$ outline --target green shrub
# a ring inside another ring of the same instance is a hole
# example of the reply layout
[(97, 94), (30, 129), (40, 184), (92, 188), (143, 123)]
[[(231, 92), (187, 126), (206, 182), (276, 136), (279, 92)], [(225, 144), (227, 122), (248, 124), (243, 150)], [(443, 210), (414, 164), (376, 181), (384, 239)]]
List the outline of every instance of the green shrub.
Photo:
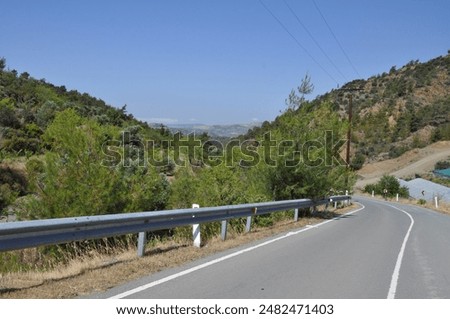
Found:
[[(409, 192), (408, 188), (404, 186), (400, 186), (400, 182), (394, 176), (388, 175), (384, 175), (377, 184), (369, 184), (364, 187), (364, 192), (372, 194), (372, 190), (377, 195), (386, 196), (391, 198), (396, 196), (396, 194), (403, 198), (409, 198)], [(387, 193), (384, 193), (386, 189)]]
[(365, 162), (366, 158), (362, 153), (357, 153), (355, 157), (353, 159), (350, 165), (353, 170), (357, 170), (361, 169)]

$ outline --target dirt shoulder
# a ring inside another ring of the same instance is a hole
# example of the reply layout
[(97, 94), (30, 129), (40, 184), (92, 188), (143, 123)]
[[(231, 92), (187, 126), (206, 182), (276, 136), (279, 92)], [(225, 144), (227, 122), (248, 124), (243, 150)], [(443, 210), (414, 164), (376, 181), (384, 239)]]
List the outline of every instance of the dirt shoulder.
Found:
[(322, 213), (315, 217), (303, 218), (296, 222), (292, 220), (280, 222), (271, 227), (252, 229), (251, 233), (241, 234), (229, 232), (227, 240), (223, 242), (220, 238), (214, 238), (200, 249), (193, 247), (191, 243), (182, 243), (169, 240), (159, 243), (152, 247), (148, 247), (146, 254), (143, 258), (136, 257), (136, 250), (123, 251), (112, 256), (103, 256), (95, 254), (76, 260), (63, 267), (47, 272), (12, 273), (5, 275), (0, 275), (0, 298), (14, 298), (18, 299), (39, 298), (74, 298), (103, 291), (118, 285), (168, 268), (172, 268), (201, 258), (209, 255), (291, 230), (318, 223), (325, 219), (332, 218), (356, 208), (358, 206), (354, 204), (351, 206)]
[(357, 188), (363, 188), (365, 185), (375, 183), (385, 174), (390, 174), (400, 178), (404, 178), (413, 177), (417, 174), (422, 174), (427, 173), (433, 170), (434, 166), (438, 161), (446, 159), (450, 157), (450, 141), (441, 141), (420, 149), (416, 149), (409, 151), (397, 158), (373, 163), (366, 164), (362, 169), (358, 171), (358, 179), (355, 186)]

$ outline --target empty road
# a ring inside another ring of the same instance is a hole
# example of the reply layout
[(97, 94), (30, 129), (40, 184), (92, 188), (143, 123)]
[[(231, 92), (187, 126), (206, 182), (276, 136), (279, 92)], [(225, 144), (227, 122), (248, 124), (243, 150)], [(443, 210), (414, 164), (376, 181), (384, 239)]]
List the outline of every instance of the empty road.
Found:
[(361, 207), (353, 212), (339, 219), (328, 221), (312, 227), (304, 228), (208, 257), (177, 268), (166, 270), (112, 289), (104, 293), (90, 296), (91, 298), (297, 298), (450, 298), (450, 217), (422, 208), (379, 201), (361, 197), (354, 197)]

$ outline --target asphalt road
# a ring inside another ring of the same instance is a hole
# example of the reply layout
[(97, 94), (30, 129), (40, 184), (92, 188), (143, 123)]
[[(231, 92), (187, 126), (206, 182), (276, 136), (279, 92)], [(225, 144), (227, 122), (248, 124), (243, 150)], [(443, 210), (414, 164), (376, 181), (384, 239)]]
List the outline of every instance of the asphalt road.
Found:
[(112, 289), (105, 293), (94, 295), (89, 298), (245, 298), (409, 298), (450, 298), (450, 217), (422, 208), (378, 201), (360, 197), (354, 197), (362, 205), (359, 210), (336, 220), (327, 221), (314, 227), (304, 228), (218, 254), (177, 268), (166, 270)]

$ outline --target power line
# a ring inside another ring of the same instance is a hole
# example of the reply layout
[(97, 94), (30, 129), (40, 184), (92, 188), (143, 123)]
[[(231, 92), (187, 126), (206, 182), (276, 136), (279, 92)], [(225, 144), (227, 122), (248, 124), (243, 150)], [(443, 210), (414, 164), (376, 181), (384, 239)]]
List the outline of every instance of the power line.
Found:
[(348, 81), (346, 77), (345, 76), (335, 64), (321, 46), (316, 40), (307, 27), (303, 24), (298, 16), (285, 0), (283, 0), (283, 1), (290, 11), (293, 14), (297, 21), (300, 25), (307, 33), (313, 41), (323, 54), (333, 66), (336, 70), (342, 77), (346, 81)]
[(297, 39), (287, 28), (275, 15), (263, 2), (262, 0), (259, 0), (260, 3), (268, 12), (280, 25), (290, 36), (301, 49), (305, 51), (305, 52), (322, 70), (338, 85), (339, 85), (338, 81), (314, 58), (309, 52)]
[(327, 26), (330, 32), (334, 38), (341, 50), (345, 56), (347, 60), (360, 79), (361, 77), (359, 73), (351, 61), (349, 57), (345, 51), (343, 47), (332, 30), (332, 29), (325, 18), (321, 11), (314, 0), (312, 0), (313, 3), (317, 10), (321, 16), (323, 20)]

